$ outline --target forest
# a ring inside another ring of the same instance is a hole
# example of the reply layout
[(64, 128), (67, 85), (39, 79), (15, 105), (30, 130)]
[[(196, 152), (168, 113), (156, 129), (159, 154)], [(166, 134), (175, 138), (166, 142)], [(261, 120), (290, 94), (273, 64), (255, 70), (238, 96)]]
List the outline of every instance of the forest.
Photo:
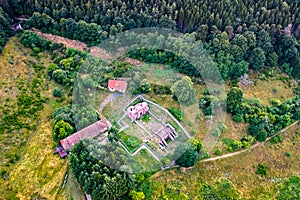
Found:
[[(237, 140), (233, 140), (226, 148), (227, 152), (249, 149), (256, 141), (264, 142), (279, 131), (300, 119), (299, 97), (300, 83), (300, 56), (300, 2), (293, 0), (234, 0), (207, 1), (203, 0), (128, 0), (67, 0), (0, 0), (0, 53), (10, 37), (16, 34), (24, 46), (32, 50), (32, 55), (38, 58), (40, 52), (49, 52), (52, 61), (45, 69), (48, 76), (58, 87), (53, 88), (52, 94), (58, 104), (68, 99), (64, 104), (56, 108), (50, 117), (52, 121), (52, 138), (56, 145), (60, 140), (97, 121), (99, 117), (94, 108), (88, 105), (89, 96), (79, 90), (107, 88), (107, 81), (133, 71), (134, 66), (126, 64), (122, 59), (109, 65), (100, 59), (78, 50), (65, 48), (63, 45), (49, 41), (30, 30), (34, 28), (44, 32), (84, 42), (89, 46), (97, 46), (106, 39), (123, 31), (146, 27), (162, 27), (181, 32), (184, 36), (176, 39), (171, 38), (173, 49), (180, 49), (181, 45), (191, 52), (195, 46), (186, 46), (188, 40), (197, 42), (211, 58), (219, 70), (221, 77), (231, 86), (225, 100), (218, 99), (206, 90), (202, 91), (200, 101), (196, 101), (196, 94), (191, 84), (205, 85), (203, 78), (194, 66), (181, 56), (166, 50), (143, 48), (128, 52), (125, 56), (149, 63), (167, 65), (186, 76), (177, 82), (172, 87), (151, 83), (141, 78), (133, 82), (136, 87), (132, 94), (148, 94), (152, 92), (160, 97), (171, 97), (172, 101), (189, 105), (196, 102), (206, 119), (214, 114), (214, 108), (224, 106), (234, 123), (247, 124), (247, 135)], [(107, 145), (102, 146), (92, 140), (86, 140), (74, 146), (69, 160), (75, 176), (83, 190), (96, 198), (100, 196), (104, 199), (149, 199), (153, 193), (152, 184), (148, 179), (154, 172), (133, 174), (121, 171), (142, 170), (142, 166), (133, 159), (127, 158), (123, 149), (113, 147), (122, 137), (112, 128), (109, 132)], [(243, 91), (237, 86), (238, 78), (250, 72), (261, 73), (262, 79), (280, 71), (287, 75), (286, 79), (294, 79), (297, 86), (294, 92), (295, 96), (286, 100), (270, 99), (270, 105), (264, 105), (258, 100), (244, 97)], [(180, 145), (175, 149), (176, 159), (172, 157), (155, 164), (161, 167), (169, 164), (173, 158), (177, 166), (188, 167), (196, 165), (198, 161), (211, 156), (197, 139), (189, 140), (189, 145)], [(230, 181), (221, 179), (213, 184), (200, 183), (198, 193), (199, 199), (240, 199), (240, 195)], [(46, 99), (42, 99), (32, 85), (32, 91), (36, 94), (37, 102), (25, 96), (18, 97), (20, 109), (18, 115), (32, 114), (42, 109)], [(284, 199), (299, 195), (299, 178), (295, 176), (285, 181), (276, 199)], [(183, 115), (180, 108), (168, 107), (168, 109), (177, 120), (182, 121)], [(25, 124), (17, 124), (5, 109), (4, 120), (18, 128)], [(267, 176), (267, 167), (259, 163), (256, 174), (263, 176)], [(180, 90), (181, 83), (189, 85), (192, 89), (189, 96)], [(222, 124), (211, 133), (219, 137), (227, 127)], [(83, 80), (77, 76), (83, 62), (85, 66), (83, 73), (90, 74)], [(14, 25), (20, 23), (25, 30), (20, 33), (13, 30)], [(281, 142), (283, 136), (279, 135), (269, 140), (273, 144)], [(12, 126), (4, 125), (0, 130), (9, 132)], [(137, 40), (146, 40), (141, 36), (130, 35)], [(102, 161), (98, 156), (115, 159)], [(115, 168), (107, 167), (105, 162), (110, 162)], [(295, 194), (288, 191), (292, 184)], [(221, 155), (222, 151), (218, 150), (212, 154)], [(176, 197), (178, 191), (174, 189), (173, 193)], [(76, 106), (71, 104), (77, 99)], [(37, 71), (40, 66), (34, 66)], [(74, 100), (69, 99), (74, 94)], [(212, 64), (207, 61), (206, 66)], [(133, 163), (128, 167), (126, 163)], [(87, 58), (90, 62), (84, 62)]]
[[(196, 1), (164, 1), (160, 2), (152, 1), (110, 1), (45, 1), (41, 2), (35, 1), (21, 1), (8, 1), (2, 0), (1, 22), (3, 27), (2, 33), (4, 36), (0, 44), (4, 45), (7, 37), (11, 34), (9, 24), (18, 16), (31, 16), (29, 20), (22, 21), (23, 27), (27, 29), (32, 27), (37, 28), (45, 32), (60, 35), (67, 38), (80, 40), (90, 45), (97, 45), (109, 36), (125, 30), (143, 27), (167, 27), (185, 33), (194, 33), (197, 40), (201, 40), (205, 48), (211, 55), (216, 63), (224, 79), (234, 79), (246, 73), (249, 69), (256, 70), (262, 70), (266, 66), (273, 67), (279, 64), (284, 72), (298, 78), (300, 73), (299, 42), (300, 30), (299, 1), (284, 1), (280, 0), (268, 1), (233, 1), (222, 0), (218, 2)], [(189, 63), (183, 62), (176, 56), (162, 54), (157, 58), (158, 52), (150, 58), (148, 54), (156, 53), (152, 49), (147, 54), (147, 60), (137, 53), (131, 56), (147, 61), (164, 63), (172, 59), (175, 66), (180, 66), (185, 72), (190, 70)]]

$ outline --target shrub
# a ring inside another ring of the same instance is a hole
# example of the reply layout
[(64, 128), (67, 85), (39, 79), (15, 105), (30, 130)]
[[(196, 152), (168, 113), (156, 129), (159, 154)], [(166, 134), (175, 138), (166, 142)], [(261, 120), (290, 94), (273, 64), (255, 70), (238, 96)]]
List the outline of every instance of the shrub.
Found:
[(256, 174), (263, 175), (267, 175), (267, 169), (266, 165), (259, 163), (257, 167)]
[(145, 122), (149, 122), (150, 121), (150, 117), (149, 114), (144, 114), (142, 117), (142, 121)]
[(9, 175), (9, 173), (5, 170), (1, 170), (0, 174), (3, 179), (6, 180), (8, 179)]
[(291, 157), (292, 154), (290, 152), (286, 152), (285, 154), (287, 157)]
[(270, 143), (275, 144), (282, 142), (283, 138), (282, 140), (282, 135), (280, 134), (270, 139)]
[(219, 156), (222, 155), (222, 151), (220, 149), (216, 149), (215, 151), (215, 155)]
[(216, 129), (212, 131), (211, 135), (215, 137), (219, 137), (221, 134), (221, 133), (220, 129), (216, 128)]
[(243, 115), (233, 115), (232, 118), (232, 120), (239, 123), (243, 122)]
[(163, 95), (170, 95), (171, 93), (170, 87), (162, 85), (155, 84), (151, 84), (153, 88), (153, 92), (157, 94), (161, 95), (165, 94)]
[(163, 157), (161, 161), (163, 165), (164, 166), (168, 166), (170, 163), (170, 159), (169, 159), (165, 157), (164, 158)]
[(54, 65), (53, 63), (49, 65), (48, 68), (48, 74), (51, 78), (53, 73), (53, 72), (58, 69), (60, 68), (55, 64)]
[(74, 130), (74, 126), (73, 128), (69, 123), (62, 120), (61, 120), (56, 123), (55, 124), (53, 130), (53, 139), (56, 141), (58, 141), (67, 137), (73, 133), (75, 129)]
[[(196, 164), (197, 161), (199, 157), (199, 155), (195, 148), (191, 145), (188, 146), (183, 148), (179, 145), (178, 148), (175, 149), (174, 155), (179, 155), (179, 156), (176, 160), (176, 164), (177, 164), (182, 167), (190, 167)], [(182, 152), (183, 149), (183, 154)]]
[(56, 87), (53, 91), (53, 93), (52, 93), (54, 97), (62, 97), (63, 95), (63, 91), (61, 89), (57, 88)]
[(264, 130), (259, 131), (255, 136), (256, 139), (260, 142), (264, 142), (266, 140), (267, 136), (267, 134), (266, 130), (262, 129)]
[(177, 120), (182, 121), (182, 116), (183, 118), (181, 110), (173, 108), (174, 107), (170, 107), (169, 109), (168, 107), (168, 110)]
[(242, 141), (242, 148), (247, 149), (249, 149), (251, 145), (248, 141)]
[(297, 176), (293, 176), (291, 177), (283, 183), (282, 187), (281, 187), (279, 195), (277, 197), (278, 200), (290, 200), (299, 199), (300, 197), (300, 178)]
[(132, 189), (129, 193), (129, 197), (130, 196), (132, 200), (141, 200), (145, 199), (145, 194), (142, 192), (137, 191), (133, 190)]
[(270, 99), (270, 103), (274, 106), (280, 106), (282, 104), (280, 100), (275, 99), (271, 98), (273, 99)]
[(273, 93), (278, 93), (279, 89), (278, 91), (278, 88), (273, 88), (272, 92), (273, 90)]
[(37, 54), (41, 52), (39, 47), (35, 47), (33, 48), (34, 54)]

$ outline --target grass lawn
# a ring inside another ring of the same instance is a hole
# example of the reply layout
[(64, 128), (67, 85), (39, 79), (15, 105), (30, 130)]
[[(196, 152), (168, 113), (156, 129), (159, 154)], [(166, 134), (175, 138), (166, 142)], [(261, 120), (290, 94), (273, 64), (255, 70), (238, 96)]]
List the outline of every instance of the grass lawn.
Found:
[(131, 153), (135, 152), (140, 146), (142, 143), (142, 141), (138, 137), (131, 135), (127, 135), (125, 131), (121, 131), (123, 132), (120, 132), (122, 142)]
[(152, 157), (146, 150), (142, 149), (134, 158), (137, 163), (140, 165), (138, 166), (141, 172), (148, 172), (152, 173), (161, 167), (161, 163)]
[(147, 80), (148, 80), (152, 83), (160, 84), (163, 85), (167, 85), (171, 86), (175, 81), (179, 79), (182, 75), (178, 73), (168, 65), (154, 64), (147, 64), (149, 63), (145, 64), (139, 68), (136, 68), (139, 70), (145, 75)]

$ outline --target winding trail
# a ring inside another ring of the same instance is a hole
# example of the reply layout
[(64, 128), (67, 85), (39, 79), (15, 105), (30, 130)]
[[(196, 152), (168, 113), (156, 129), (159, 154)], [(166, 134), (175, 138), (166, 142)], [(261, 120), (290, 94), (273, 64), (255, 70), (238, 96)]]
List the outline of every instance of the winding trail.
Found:
[[(203, 163), (217, 160), (230, 157), (241, 154), (245, 152), (248, 152), (253, 149), (261, 145), (262, 144), (264, 144), (274, 137), (275, 137), (280, 134), (293, 127), (299, 123), (300, 123), (300, 121), (295, 121), (295, 122), (278, 132), (272, 136), (267, 138), (265, 142), (258, 142), (250, 147), (249, 149), (245, 149), (235, 152), (227, 154), (220, 156), (218, 156), (206, 159), (200, 161), (198, 162)], [(180, 167), (177, 165), (172, 165), (172, 166), (165, 168), (161, 170), (154, 174), (150, 177), (147, 179), (154, 179), (158, 178), (162, 174), (164, 170), (178, 168)], [(187, 168), (187, 169), (191, 169), (194, 167), (189, 167), (191, 168)]]
[(249, 149), (245, 149), (231, 153), (220, 156), (218, 156), (202, 160), (199, 162), (206, 162), (213, 161), (229, 157), (241, 154), (241, 153), (248, 152), (253, 149), (257, 147), (262, 144), (266, 143), (267, 142), (271, 139), (284, 132), (290, 128), (298, 124), (299, 122), (300, 121), (295, 121), (295, 122), (278, 132), (272, 136), (268, 137), (265, 142), (258, 142), (250, 147)]
[[(265, 144), (267, 142), (271, 139), (282, 133), (300, 123), (300, 121), (295, 121), (295, 122), (283, 129), (278, 132), (272, 136), (268, 137), (265, 142), (258, 142), (253, 145), (248, 149), (242, 149), (242, 150), (231, 153), (230, 153), (223, 155), (210, 158), (205, 159), (198, 162), (205, 163), (203, 162), (208, 162), (217, 160), (230, 157), (241, 154), (245, 152), (250, 152), (250, 150), (251, 150), (261, 145), (261, 144)], [(177, 167), (179, 166), (175, 166), (173, 167)]]

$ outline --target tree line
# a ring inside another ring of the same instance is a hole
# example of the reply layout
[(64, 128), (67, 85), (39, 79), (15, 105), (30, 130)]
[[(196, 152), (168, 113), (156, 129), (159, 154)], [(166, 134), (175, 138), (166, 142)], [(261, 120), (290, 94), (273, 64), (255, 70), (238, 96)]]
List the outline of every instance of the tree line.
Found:
[[(28, 14), (32, 16), (29, 21), (23, 21), (23, 26), (28, 28), (35, 27), (45, 32), (56, 34), (69, 38), (83, 41), (90, 45), (96, 45), (109, 36), (125, 30), (142, 27), (166, 27), (185, 32), (194, 33), (196, 39), (202, 41), (206, 50), (212, 55), (224, 79), (240, 77), (250, 69), (259, 70), (266, 66), (272, 66), (281, 65), (284, 72), (299, 78), (300, 70), (299, 45), (298, 41), (300, 33), (299, 2), (278, 0), (258, 2), (251, 0), (245, 2), (241, 0), (233, 1), (222, 0), (218, 2), (196, 1), (154, 1), (146, 2), (142, 0), (134, 1), (95, 1), (91, 0), (81, 1), (64, 1), (60, 0), (39, 2), (28, 0), (23, 2), (9, 1), (3, 0), (2, 9), (12, 15)], [(173, 55), (163, 55), (158, 51), (148, 50), (146, 53), (149, 61), (155, 62), (169, 62), (170, 58), (174, 61), (173, 65), (179, 66), (183, 73), (189, 71), (190, 75), (199, 76), (195, 70), (191, 70), (189, 63)], [(4, 44), (7, 36), (2, 39)]]
[(13, 33), (10, 25), (12, 22), (12, 20), (10, 16), (0, 7), (0, 54), (2, 51), (3, 47), (6, 43), (8, 39)]
[(270, 24), (280, 25), (284, 27), (290, 23), (295, 25), (293, 28), (295, 32), (300, 30), (298, 27), (299, 22), (299, 2), (292, 0), (281, 0), (261, 1), (249, 0), (245, 1), (241, 0), (233, 1), (224, 0), (218, 1), (192, 0), (179, 0), (175, 1), (171, 0), (153, 0), (149, 1), (141, 0), (120, 1), (98, 0), (75, 0), (71, 1), (55, 0), (36, 1), (34, 0), (25, 0), (21, 2), (16, 0), (9, 3), (13, 7), (16, 14), (31, 14), (34, 12), (44, 13), (50, 16), (57, 21), (63, 18), (72, 18), (76, 21), (83, 20), (89, 23), (93, 22), (101, 25), (105, 31), (109, 32), (121, 23), (125, 30), (142, 27), (159, 26), (174, 28), (184, 32), (197, 30), (201, 25), (206, 24), (211, 28), (214, 24), (219, 30), (224, 30), (226, 26), (233, 26), (236, 28), (244, 24), (248, 26), (255, 22), (259, 24)]

